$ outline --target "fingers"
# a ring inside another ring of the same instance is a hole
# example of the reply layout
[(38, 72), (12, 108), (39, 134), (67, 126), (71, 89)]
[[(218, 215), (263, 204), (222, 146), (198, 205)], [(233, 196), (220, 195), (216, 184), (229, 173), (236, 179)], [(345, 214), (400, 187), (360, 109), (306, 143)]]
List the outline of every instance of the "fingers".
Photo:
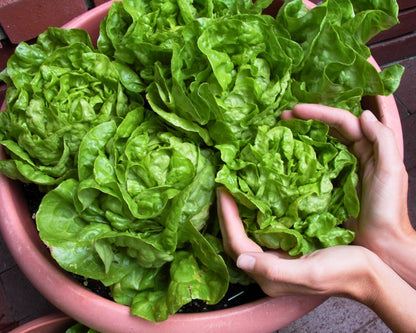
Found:
[(356, 157), (359, 159), (360, 165), (364, 167), (373, 155), (373, 142), (370, 142), (363, 130), (360, 118), (358, 118), (348, 111), (346, 110), (315, 104), (299, 104), (294, 106), (292, 111), (285, 111), (281, 114), (283, 119), (298, 118), (307, 120), (308, 119), (314, 119), (322, 121), (328, 124), (332, 128), (336, 130), (336, 133), (329, 133), (338, 138), (343, 143), (349, 146)]
[(402, 161), (393, 132), (387, 127), (377, 120), (375, 116), (369, 111), (364, 111), (360, 120), (363, 131), (370, 142), (373, 143), (375, 160), (376, 160), (377, 169), (385, 170), (389, 170), (397, 164), (402, 168), (402, 163), (394, 163)]
[(237, 266), (246, 272), (260, 285), (266, 294), (273, 297), (286, 295), (301, 294), (309, 294), (313, 289), (309, 287), (307, 281), (311, 271), (315, 266), (311, 266), (306, 260), (296, 259), (284, 259), (274, 253), (266, 252), (261, 253), (255, 252), (248, 252), (240, 255), (237, 260)]
[(256, 262), (256, 257), (248, 253), (244, 253), (240, 255), (239, 255), (236, 262), (237, 266), (238, 267), (243, 270), (247, 272), (251, 272), (254, 270)]
[(305, 294), (322, 295), (327, 295), (344, 294), (347, 292), (356, 291), (357, 281), (361, 281), (367, 275), (369, 267), (369, 262), (376, 256), (371, 252), (362, 247), (349, 245), (347, 246), (336, 246), (315, 251), (296, 259), (287, 259), (273, 253), (268, 252), (260, 253), (254, 252), (241, 254), (237, 260), (237, 266), (248, 273), (251, 277), (259, 283), (265, 293), (273, 297), (285, 295)]
[(247, 237), (243, 224), (239, 216), (238, 208), (231, 194), (223, 187), (219, 187), (217, 190), (217, 197), (218, 215), (220, 223), (220, 228), (223, 237), (224, 249), (235, 261), (241, 253), (248, 252), (262, 252), (261, 247)]
[(239, 256), (236, 263), (239, 268), (243, 270), (253, 278), (261, 287), (266, 294), (273, 297), (281, 296), (287, 293), (292, 294), (296, 294), (296, 286), (294, 286), (296, 279), (296, 274), (292, 276), (294, 271), (297, 272), (302, 269), (302, 264), (298, 263), (294, 265), (286, 265), (292, 261), (289, 259), (284, 260), (270, 253), (249, 253), (244, 253)]
[(287, 119), (294, 117), (307, 120), (310, 119), (320, 120), (326, 123), (331, 127), (335, 129), (346, 139), (351, 142), (355, 142), (363, 139), (364, 138), (359, 119), (351, 113), (345, 110), (316, 104), (299, 104), (294, 106), (291, 113), (284, 111), (282, 114), (282, 118)]
[(236, 262), (237, 266), (241, 269), (247, 272), (252, 272), (262, 276), (267, 277), (271, 279), (276, 279), (279, 271), (279, 266), (283, 265), (287, 262), (289, 262), (296, 259), (292, 257), (281, 256), (279, 253), (271, 252), (264, 252), (260, 253), (256, 252), (246, 252), (239, 255)]

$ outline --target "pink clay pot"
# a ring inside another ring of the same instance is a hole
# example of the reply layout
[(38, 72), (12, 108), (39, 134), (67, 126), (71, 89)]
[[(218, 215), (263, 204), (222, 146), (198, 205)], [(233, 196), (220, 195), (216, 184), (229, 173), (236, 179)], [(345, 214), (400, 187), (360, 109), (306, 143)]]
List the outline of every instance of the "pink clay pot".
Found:
[(47, 315), (31, 321), (9, 332), (10, 333), (62, 333), (75, 324), (74, 320), (64, 314), (58, 314), (53, 314)]
[[(130, 315), (128, 307), (103, 298), (83, 287), (58, 266), (41, 240), (31, 217), (19, 183), (0, 175), (0, 230), (11, 253), (22, 271), (43, 296), (59, 309), (77, 321), (102, 333), (151, 332), (185, 333), (197, 331), (201, 333), (215, 332), (240, 333), (251, 333), (272, 332), (289, 324), (309, 312), (324, 301), (326, 297), (297, 296), (273, 298), (268, 297), (246, 304), (227, 309), (195, 314), (174, 314), (165, 322), (155, 323)], [(397, 107), (393, 96), (375, 96), (367, 99), (365, 107), (370, 109), (386, 124), (394, 130), (399, 148), (403, 153), (403, 142), (401, 125)], [(99, 32), (99, 23), (107, 13), (113, 0), (105, 3), (83, 14), (66, 24), (63, 28), (80, 28), (88, 31), (93, 41), (97, 40)], [(308, 10), (314, 6), (312, 2), (304, 0)], [(0, 146), (0, 158), (5, 158), (4, 150)], [(374, 59), (370, 57), (369, 61), (378, 67)], [(281, 3), (277, 1), (276, 8)]]

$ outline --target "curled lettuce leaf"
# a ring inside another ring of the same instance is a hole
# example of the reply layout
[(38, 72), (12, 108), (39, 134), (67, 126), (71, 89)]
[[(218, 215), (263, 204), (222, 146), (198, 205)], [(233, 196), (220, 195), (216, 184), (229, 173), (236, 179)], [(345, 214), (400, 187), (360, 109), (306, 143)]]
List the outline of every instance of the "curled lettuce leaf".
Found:
[(303, 61), (295, 70), (292, 76), (292, 92), (295, 102), (324, 104), (349, 110), (356, 115), (360, 115), (362, 111), (360, 102), (363, 96), (376, 95), (391, 95), (398, 87), (404, 68), (397, 63), (379, 72), (366, 60), (371, 56), (370, 49), (364, 44), (370, 39), (381, 31), (389, 28), (397, 23), (398, 6), (396, 1), (368, 1), (328, 0), (306, 12), (301, 0), (285, 1), (285, 5), (279, 10), (276, 20), (286, 28), (292, 39), (301, 45), (304, 51)]
[(287, 1), (275, 17), (244, 12), (232, 15), (216, 16), (195, 20), (181, 27), (169, 47), (171, 51), (171, 60), (167, 65), (165, 59), (157, 59), (153, 69), (152, 81), (146, 90), (148, 100), (154, 111), (168, 123), (180, 129), (192, 138), (198, 135), (208, 145), (241, 142), (255, 135), (256, 128), (263, 125), (274, 126), (282, 111), (298, 103), (317, 103), (346, 109), (358, 116), (362, 111), (361, 102), (364, 95), (389, 95), (397, 89), (404, 68), (394, 64), (380, 72), (366, 60), (371, 53), (365, 42), (380, 31), (388, 28), (397, 22), (397, 4), (366, 4), (344, 0), (328, 0), (308, 12), (301, 0)]
[(350, 217), (357, 217), (359, 210), (359, 203), (355, 188), (358, 178), (356, 173), (357, 163), (356, 158), (348, 151), (346, 147), (328, 135), (328, 126), (322, 122), (293, 120), (281, 121), (274, 127), (260, 126), (256, 137), (239, 150), (233, 145), (226, 144), (217, 146), (225, 163), (217, 174), (216, 180), (227, 187), (240, 205), (240, 212), (247, 231), (256, 242), (266, 247), (288, 251), (290, 255), (305, 254), (317, 249), (335, 245), (348, 244), (354, 239), (354, 233), (339, 226)]
[(171, 68), (167, 69), (160, 64), (155, 64), (155, 80), (147, 89), (147, 97), (154, 111), (166, 121), (188, 133), (198, 133), (206, 144), (240, 141), (252, 136), (258, 126), (263, 124), (274, 125), (282, 110), (287, 106), (289, 81), (293, 65), (301, 62), (302, 50), (299, 45), (289, 40), (284, 32), (270, 16), (264, 16), (248, 14), (240, 14), (187, 25), (182, 33), (185, 37), (184, 45), (174, 49), (172, 57)]
[(11, 158), (0, 162), (0, 170), (9, 177), (42, 185), (55, 185), (68, 178), (76, 177), (76, 164), (78, 149), (82, 138), (92, 126), (113, 119), (122, 119), (129, 110), (140, 106), (140, 99), (130, 98), (123, 87), (118, 69), (108, 57), (93, 50), (89, 35), (83, 30), (67, 30), (56, 28), (50, 28), (39, 37), (35, 45), (20, 44), (8, 62), (7, 70), (1, 76), (9, 86), (6, 99), (6, 110), (0, 114), (0, 142), (7, 150)]
[(78, 164), (79, 180), (69, 179), (63, 182), (55, 189), (47, 193), (40, 206), (37, 216), (37, 223), (41, 239), (51, 248), (52, 255), (62, 267), (71, 272), (101, 281), (111, 288), (114, 300), (131, 306), (133, 314), (154, 321), (164, 320), (194, 298), (205, 300), (209, 304), (217, 303), (224, 295), (228, 287), (228, 271), (222, 258), (204, 237), (203, 233), (207, 223), (215, 186), (215, 157), (212, 152), (201, 149), (192, 142), (185, 141), (170, 131), (156, 118), (135, 110), (130, 112), (118, 126), (114, 120), (102, 123), (92, 128), (84, 137), (80, 145)]

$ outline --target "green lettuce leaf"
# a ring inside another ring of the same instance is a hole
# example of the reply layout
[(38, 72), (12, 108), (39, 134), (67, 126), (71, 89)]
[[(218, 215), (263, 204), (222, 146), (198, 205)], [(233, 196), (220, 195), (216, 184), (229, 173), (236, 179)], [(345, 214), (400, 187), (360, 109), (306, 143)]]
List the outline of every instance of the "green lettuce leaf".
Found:
[(89, 35), (83, 30), (67, 30), (56, 28), (49, 28), (46, 32), (40, 35), (36, 44), (32, 45), (21, 43), (9, 60), (7, 68), (2, 77), (8, 84), (5, 111), (0, 114), (0, 143), (7, 149), (10, 159), (0, 161), (0, 170), (9, 177), (42, 185), (56, 185), (68, 178), (77, 177), (76, 163), (79, 145), (83, 137), (92, 126), (111, 119), (121, 120), (129, 110), (140, 106), (142, 102), (139, 98), (129, 98), (122, 84), (121, 75), (114, 63), (106, 56), (93, 50)]
[(320, 122), (293, 119), (279, 122), (275, 127), (260, 126), (256, 137), (239, 150), (233, 144), (218, 145), (224, 164), (217, 174), (216, 180), (227, 187), (236, 199), (240, 207), (240, 212), (247, 231), (257, 243), (266, 247), (288, 251), (292, 255), (305, 254), (317, 249), (335, 245), (348, 244), (354, 239), (354, 233), (339, 226), (350, 217), (357, 217), (359, 210), (359, 202), (355, 188), (358, 178), (356, 173), (357, 163), (356, 158), (348, 151), (346, 147), (328, 135), (328, 126)]
[(397, 23), (398, 6), (396, 1), (367, 1), (331, 0), (326, 1), (307, 12), (301, 0), (286, 1), (277, 16), (276, 20), (286, 27), (292, 39), (299, 43), (304, 51), (303, 61), (293, 74), (292, 91), (295, 102), (310, 103), (318, 103), (346, 109), (357, 115), (361, 114), (362, 110), (360, 102), (363, 96), (374, 95), (391, 95), (398, 87), (404, 68), (397, 64), (389, 67), (380, 73), (367, 61), (371, 54), (365, 43), (379, 32), (389, 28)]
[(78, 170), (78, 180), (68, 179), (46, 194), (37, 213), (37, 225), (41, 239), (50, 247), (52, 255), (62, 267), (71, 272), (90, 278), (100, 280), (111, 289), (115, 301), (131, 306), (133, 314), (155, 321), (164, 320), (194, 298), (205, 300), (209, 304), (217, 303), (224, 295), (228, 287), (228, 271), (223, 259), (205, 238), (203, 233), (207, 223), (215, 185), (215, 155), (210, 151), (202, 149), (193, 143), (180, 138), (177, 132), (168, 129), (153, 114), (136, 109), (127, 114), (119, 125), (113, 120), (99, 124), (86, 133), (79, 147)]
[(258, 126), (274, 126), (283, 109), (291, 108), (295, 103), (317, 103), (346, 109), (357, 115), (362, 113), (361, 101), (364, 95), (389, 95), (397, 89), (404, 68), (394, 64), (380, 72), (367, 61), (371, 51), (364, 43), (377, 33), (397, 23), (397, 5), (392, 1), (387, 4), (370, 3), (366, 5), (345, 0), (329, 0), (307, 12), (301, 0), (287, 1), (275, 18), (248, 12), (195, 20), (182, 27), (169, 46), (171, 61), (166, 65), (166, 59), (157, 59), (153, 68), (152, 80), (147, 89), (147, 98), (154, 111), (168, 123), (176, 127), (194, 139), (196, 134), (208, 145), (221, 144), (244, 141), (254, 135)]

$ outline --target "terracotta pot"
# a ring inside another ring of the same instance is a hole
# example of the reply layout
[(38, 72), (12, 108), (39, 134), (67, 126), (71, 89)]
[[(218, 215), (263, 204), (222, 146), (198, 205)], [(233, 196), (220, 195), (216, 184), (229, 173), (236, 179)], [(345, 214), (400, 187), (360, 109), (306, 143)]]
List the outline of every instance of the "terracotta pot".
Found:
[[(172, 333), (205, 332), (271, 332), (287, 325), (304, 315), (327, 299), (323, 297), (294, 297), (266, 298), (250, 303), (227, 309), (203, 313), (172, 315), (168, 320), (158, 323), (153, 323), (129, 314), (129, 307), (114, 302), (103, 298), (81, 286), (57, 265), (40, 239), (35, 226), (32, 220), (19, 183), (0, 175), (0, 231), (18, 265), (38, 291), (59, 309), (77, 321), (100, 332), (122, 333), (129, 332), (167, 332)], [(367, 100), (367, 104), (386, 124), (393, 128), (402, 151), (403, 145), (400, 120), (393, 96), (387, 97), (378, 96)], [(105, 16), (112, 2), (110, 1), (85, 13), (66, 24), (64, 28), (81, 28), (87, 30), (94, 41), (98, 38), (99, 23)], [(313, 3), (306, 1), (308, 8), (314, 7)], [(0, 158), (4, 158), (4, 151), (0, 148)], [(371, 57), (370, 62), (377, 64)]]
[(75, 321), (69, 317), (63, 314), (52, 314), (34, 320), (27, 323), (9, 332), (10, 333), (62, 333), (74, 324), (75, 324)]

